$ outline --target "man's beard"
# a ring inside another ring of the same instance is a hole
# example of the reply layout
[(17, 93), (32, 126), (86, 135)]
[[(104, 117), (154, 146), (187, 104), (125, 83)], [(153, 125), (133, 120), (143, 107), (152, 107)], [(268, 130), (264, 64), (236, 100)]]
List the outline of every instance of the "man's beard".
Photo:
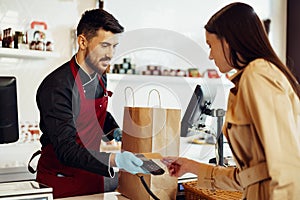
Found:
[(88, 67), (89, 67), (98, 74), (101, 75), (105, 73), (106, 73), (106, 69), (109, 67), (109, 63), (107, 66), (103, 66), (102, 63), (103, 62), (112, 60), (108, 57), (104, 57), (96, 61), (95, 59), (93, 60), (90, 59), (90, 56), (87, 56), (85, 59), (85, 61)]

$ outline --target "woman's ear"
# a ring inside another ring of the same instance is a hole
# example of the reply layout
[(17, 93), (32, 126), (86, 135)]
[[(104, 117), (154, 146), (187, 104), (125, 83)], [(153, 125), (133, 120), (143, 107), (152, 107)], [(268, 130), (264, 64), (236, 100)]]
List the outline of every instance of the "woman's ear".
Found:
[(80, 34), (82, 35), (80, 35), (77, 37), (77, 41), (79, 46), (80, 47), (78, 48), (83, 50), (87, 48), (87, 40), (84, 35)]

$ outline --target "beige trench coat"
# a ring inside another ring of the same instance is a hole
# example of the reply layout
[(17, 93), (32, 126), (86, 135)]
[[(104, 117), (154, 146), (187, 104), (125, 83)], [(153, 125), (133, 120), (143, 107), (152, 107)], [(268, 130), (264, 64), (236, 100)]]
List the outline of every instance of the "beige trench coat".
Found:
[(198, 181), (200, 186), (208, 188), (215, 188), (231, 190), (243, 190), (243, 198), (249, 200), (300, 200), (300, 103), (298, 98), (285, 76), (273, 65), (262, 59), (257, 59), (249, 64), (246, 68), (236, 73), (230, 80), (236, 85), (230, 92), (223, 132), (227, 139), (236, 161), (237, 167), (226, 167), (214, 166), (208, 167), (204, 170), (199, 171)]

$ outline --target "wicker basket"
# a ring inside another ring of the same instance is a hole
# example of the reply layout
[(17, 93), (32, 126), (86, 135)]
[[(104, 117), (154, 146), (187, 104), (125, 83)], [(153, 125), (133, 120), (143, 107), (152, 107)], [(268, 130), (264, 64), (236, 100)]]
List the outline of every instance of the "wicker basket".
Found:
[(183, 183), (184, 190), (185, 194), (185, 199), (188, 200), (241, 200), (242, 198), (242, 192), (236, 191), (232, 191), (218, 190), (212, 191), (208, 189), (203, 189), (197, 188), (197, 181), (189, 181), (191, 182), (187, 182)]

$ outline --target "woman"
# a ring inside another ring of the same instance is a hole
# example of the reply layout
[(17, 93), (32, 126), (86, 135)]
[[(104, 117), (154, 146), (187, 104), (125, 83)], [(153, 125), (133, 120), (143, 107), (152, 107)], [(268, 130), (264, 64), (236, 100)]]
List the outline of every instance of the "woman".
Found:
[(242, 3), (231, 3), (214, 14), (205, 26), (207, 43), (210, 48), (209, 59), (213, 60), (223, 74), (233, 69), (238, 70), (230, 79), (235, 85), (230, 92), (223, 132), (230, 146), (236, 162), (236, 167), (215, 166), (194, 161), (184, 158), (165, 157), (162, 161), (167, 165), (171, 176), (179, 177), (188, 172), (198, 174), (198, 182), (201, 187), (214, 189), (237, 190), (243, 190), (243, 199), (253, 200), (272, 199), (300, 199), (300, 176), (299, 172), (300, 166), (300, 88), (297, 81), (290, 71), (280, 60), (272, 48), (262, 23), (250, 5)]

